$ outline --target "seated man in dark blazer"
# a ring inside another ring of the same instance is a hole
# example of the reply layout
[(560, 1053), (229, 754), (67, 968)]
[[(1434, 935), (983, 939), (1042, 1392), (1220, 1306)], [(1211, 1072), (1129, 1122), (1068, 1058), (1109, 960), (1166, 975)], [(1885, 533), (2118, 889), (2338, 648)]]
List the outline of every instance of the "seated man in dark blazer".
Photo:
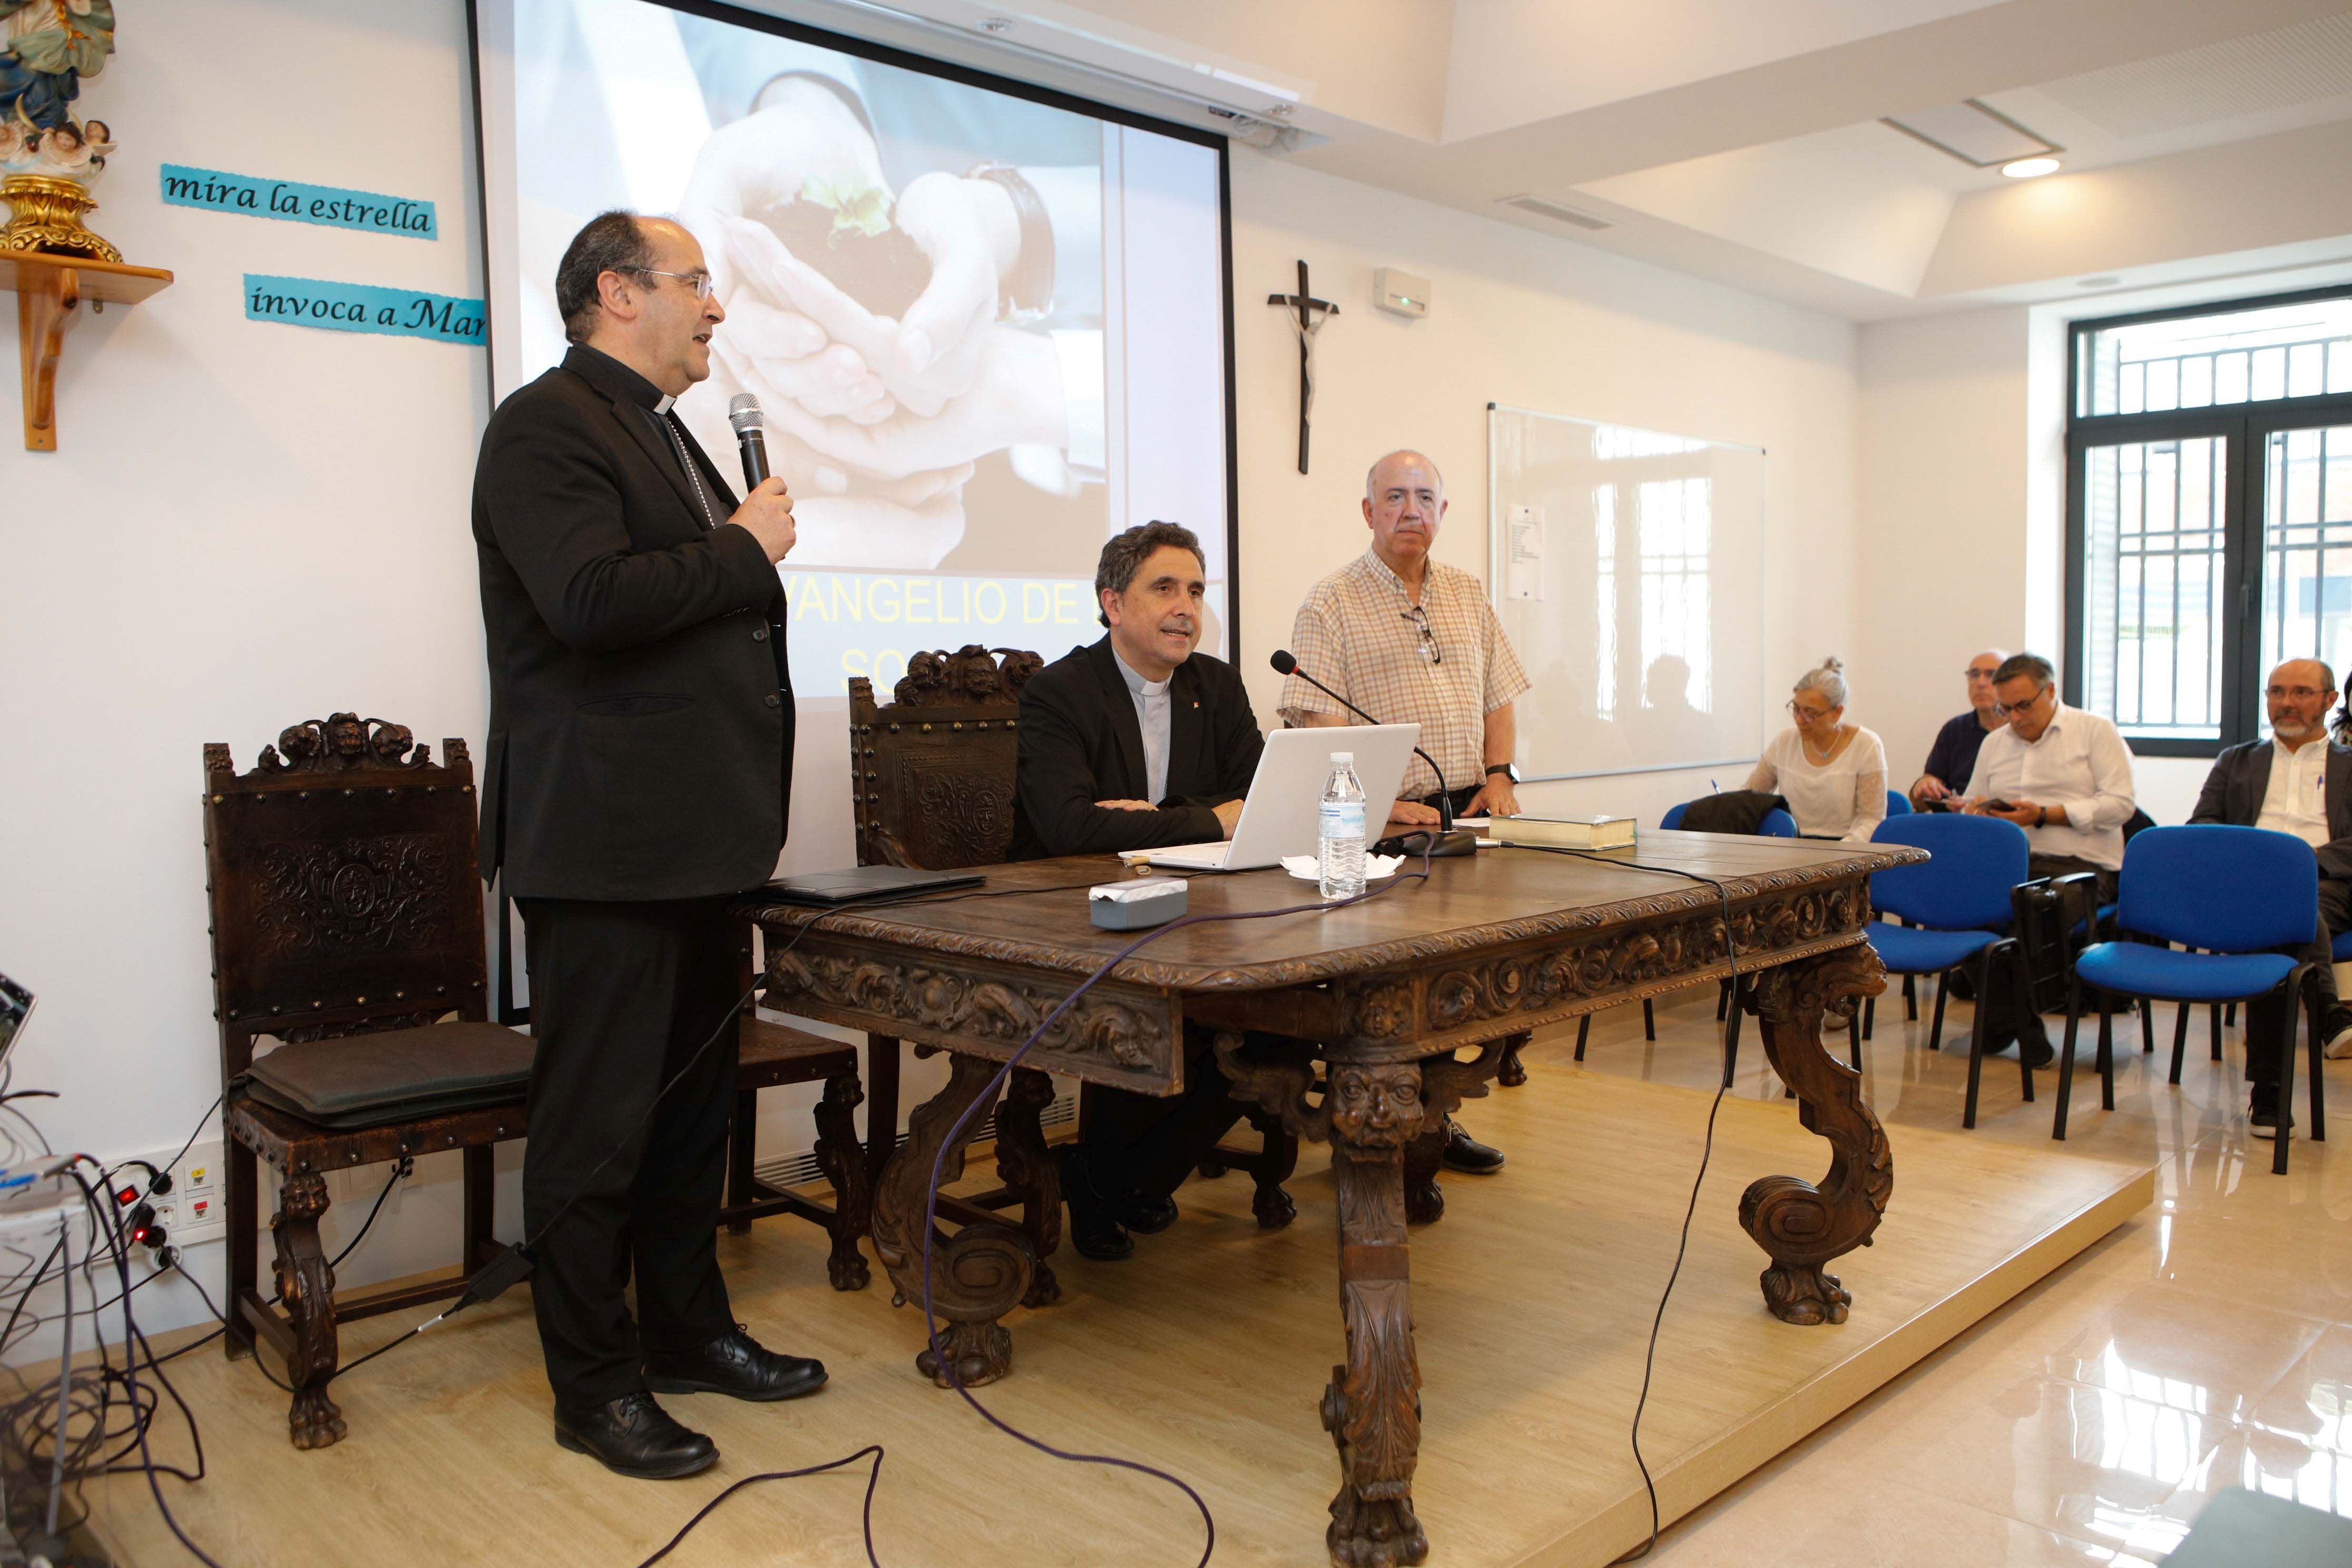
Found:
[[(2333, 669), (2318, 659), (2294, 659), (2277, 666), (2267, 679), (2265, 696), (2273, 740), (2247, 742), (2226, 750), (2217, 758), (2189, 821), (2255, 826), (2294, 834), (2313, 845), (2319, 863), (2320, 930), (2300, 957), (2314, 963), (2326, 1003), (2321, 1029), (2327, 1058), (2352, 1057), (2352, 1009), (2338, 1000), (2329, 956), (2332, 937), (2352, 928), (2352, 749), (2328, 740), (2325, 721), (2336, 693)], [(2249, 1130), (2260, 1137), (2278, 1137), (2284, 1115), (2277, 1093), (2278, 1063), (2273, 1047), (2280, 1025), (2277, 1002), (2249, 1008), (2247, 1074), (2252, 1085)]]
[[(1012, 859), (1110, 852), (1226, 839), (1236, 821), (1265, 744), (1242, 682), (1229, 664), (1192, 650), (1202, 630), (1206, 569), (1198, 539), (1180, 524), (1155, 521), (1128, 529), (1106, 543), (1096, 584), (1106, 638), (1070, 653), (1032, 677), (1022, 692)], [(1131, 1256), (1130, 1230), (1154, 1235), (1175, 1221), (1171, 1192), (1242, 1113), (1203, 1035), (1188, 1037), (1184, 1094), (1170, 1099), (1085, 1085), (1085, 1141), (1057, 1152), (1075, 1247), (1086, 1257), (1108, 1261)]]

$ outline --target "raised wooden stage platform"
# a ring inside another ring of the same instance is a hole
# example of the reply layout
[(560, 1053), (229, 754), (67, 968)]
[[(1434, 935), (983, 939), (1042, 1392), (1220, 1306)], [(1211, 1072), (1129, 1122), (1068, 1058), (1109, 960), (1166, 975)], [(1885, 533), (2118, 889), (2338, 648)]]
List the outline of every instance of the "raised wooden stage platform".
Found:
[[(297, 1454), (286, 1446), (284, 1399), (250, 1364), (225, 1364), (207, 1346), (169, 1368), (201, 1419), (212, 1476), (198, 1487), (163, 1482), (182, 1523), (218, 1558), (242, 1565), (635, 1564), (710, 1497), (742, 1476), (820, 1463), (877, 1440), (888, 1447), (874, 1521), (884, 1568), (1196, 1563), (1199, 1517), (1171, 1488), (1126, 1472), (1058, 1464), (1001, 1436), (914, 1371), (919, 1316), (889, 1307), (888, 1285), (845, 1296), (827, 1288), (822, 1239), (798, 1226), (720, 1239), (739, 1315), (768, 1343), (825, 1359), (833, 1384), (813, 1400), (761, 1408), (701, 1395), (671, 1405), (720, 1443), (721, 1465), (684, 1483), (625, 1482), (553, 1446), (526, 1290), (517, 1289), (336, 1384), (352, 1435), (331, 1449)], [(1446, 1177), (1446, 1217), (1413, 1234), (1414, 1312), (1427, 1391), (1416, 1502), (1444, 1568), (1601, 1565), (1643, 1539), (1649, 1518), (1626, 1439), (1647, 1331), (1696, 1166), (1708, 1096), (1581, 1071), (1548, 1047), (1529, 1056), (1532, 1081), (1470, 1106), (1470, 1125), (1512, 1156), (1498, 1178)], [(1669, 1521), (1869, 1394), (2148, 1204), (2151, 1170), (1955, 1133), (1892, 1129), (1898, 1181), (1876, 1245), (1840, 1260), (1858, 1303), (1845, 1325), (1796, 1330), (1769, 1316), (1754, 1286), (1766, 1259), (1735, 1219), (1738, 1190), (1760, 1170), (1818, 1171), (1824, 1145), (1797, 1125), (1792, 1104), (1726, 1099), (1681, 1283), (1665, 1321), (1643, 1437)], [(1003, 1416), (1059, 1447), (1138, 1458), (1182, 1475), (1215, 1511), (1217, 1564), (1319, 1564), (1333, 1462), (1314, 1410), (1341, 1339), (1332, 1303), (1333, 1206), (1323, 1150), (1307, 1149), (1293, 1184), (1300, 1219), (1283, 1233), (1255, 1229), (1245, 1177), (1186, 1186), (1183, 1221), (1120, 1266), (1061, 1256), (1062, 1304), (1016, 1315), (1018, 1375), (980, 1395)], [(859, 1471), (764, 1485), (727, 1503), (667, 1563), (861, 1564)], [(90, 1489), (100, 1528), (133, 1564), (183, 1560), (136, 1476)], [(406, 1326), (390, 1318), (353, 1326), (344, 1353), (362, 1354)], [(988, 1490), (949, 1478), (992, 1475)], [(175, 1437), (156, 1457), (185, 1461)]]

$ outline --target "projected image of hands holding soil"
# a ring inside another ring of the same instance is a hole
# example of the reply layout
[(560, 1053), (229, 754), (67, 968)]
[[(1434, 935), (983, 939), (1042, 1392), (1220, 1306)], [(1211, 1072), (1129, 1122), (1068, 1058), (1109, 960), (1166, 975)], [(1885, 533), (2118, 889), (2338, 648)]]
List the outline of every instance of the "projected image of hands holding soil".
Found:
[(1023, 258), (1024, 245), (1053, 247), (1050, 221), (1033, 188), (1024, 226), (1020, 173), (1004, 168), (964, 177), (929, 170), (893, 195), (873, 130), (837, 84), (796, 75), (763, 89), (754, 112), (715, 130), (701, 147), (678, 215), (701, 237), (730, 320), (715, 342), (714, 390), (753, 392), (768, 412), (771, 459), (803, 497), (803, 552), (810, 563), (934, 566), (963, 539), (965, 490), (982, 458), (1015, 448), (1043, 449), (1013, 465), (1021, 477), (1072, 497), (1080, 488), (1066, 464), (1040, 460), (1070, 446), (1065, 359), (1051, 335), (1004, 318), (1042, 318), (1050, 299), (1007, 299), (1021, 283), (1052, 282), (1052, 257)]

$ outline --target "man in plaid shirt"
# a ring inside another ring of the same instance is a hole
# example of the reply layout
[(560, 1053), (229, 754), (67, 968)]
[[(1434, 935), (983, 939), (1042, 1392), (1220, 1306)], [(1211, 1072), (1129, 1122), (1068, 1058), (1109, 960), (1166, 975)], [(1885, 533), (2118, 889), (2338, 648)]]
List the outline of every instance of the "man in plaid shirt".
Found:
[[(1383, 722), (1419, 722), (1422, 744), (1444, 771), (1444, 779), (1415, 756), (1390, 813), (1393, 823), (1436, 824), (1440, 792), (1446, 792), (1456, 815), (1517, 815), (1514, 700), (1530, 685), (1476, 576), (1431, 559), (1430, 551), (1446, 510), (1442, 475), (1422, 453), (1402, 449), (1381, 458), (1369, 471), (1362, 510), (1371, 536), (1366, 553), (1316, 584), (1297, 613), (1290, 647), (1301, 668)], [(1339, 703), (1294, 674), (1286, 680), (1279, 710), (1295, 726), (1348, 725), (1360, 721)], [(1444, 1163), (1459, 1172), (1491, 1174), (1505, 1158), (1449, 1121)]]

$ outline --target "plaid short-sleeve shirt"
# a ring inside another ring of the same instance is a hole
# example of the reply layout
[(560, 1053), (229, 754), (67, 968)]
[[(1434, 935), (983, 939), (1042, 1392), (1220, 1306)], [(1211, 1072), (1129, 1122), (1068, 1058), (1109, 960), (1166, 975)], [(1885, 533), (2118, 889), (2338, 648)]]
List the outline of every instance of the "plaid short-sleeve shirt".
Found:
[[(1290, 647), (1301, 667), (1384, 722), (1419, 722), (1422, 746), (1436, 759), (1454, 788), (1483, 782), (1485, 716), (1528, 689), (1530, 683), (1506, 637), (1478, 578), (1457, 568), (1430, 561), (1417, 608), (1396, 574), (1369, 548), (1362, 556), (1318, 583), (1298, 610)], [(1280, 710), (1295, 725), (1310, 713), (1345, 713), (1342, 706), (1295, 675), (1285, 680)], [(1440, 784), (1427, 763), (1414, 757), (1399, 789), (1402, 797), (1419, 798), (1436, 793)]]

